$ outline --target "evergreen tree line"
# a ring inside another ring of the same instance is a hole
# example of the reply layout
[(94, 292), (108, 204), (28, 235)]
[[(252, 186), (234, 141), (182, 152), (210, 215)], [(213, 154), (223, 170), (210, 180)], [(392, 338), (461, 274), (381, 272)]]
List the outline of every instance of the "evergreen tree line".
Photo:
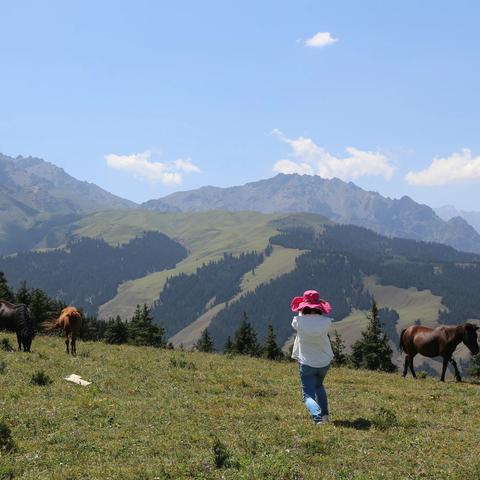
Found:
[[(340, 334), (335, 330), (331, 340), (334, 357), (333, 364), (337, 366), (345, 366), (390, 372), (396, 371), (396, 366), (391, 362), (392, 350), (389, 343), (392, 339), (387, 332), (395, 329), (395, 325), (398, 320), (398, 313), (388, 309), (378, 309), (374, 300), (368, 318), (368, 324), (360, 339), (353, 344), (351, 355), (345, 354), (345, 345)], [(173, 348), (172, 344), (167, 344), (165, 329), (161, 326), (155, 324), (150, 309), (145, 305), (138, 305), (130, 321), (123, 321), (120, 316), (105, 322), (85, 314), (80, 335), (81, 340), (96, 341), (119, 345), (124, 344), (139, 346), (151, 346), (159, 348)], [(268, 325), (264, 341), (260, 343), (254, 327), (248, 318), (247, 313), (243, 312), (239, 325), (232, 337), (228, 335), (223, 350), (224, 354), (260, 357), (272, 360), (283, 360), (289, 357), (284, 355), (277, 341), (277, 336), (272, 325)], [(29, 289), (24, 282), (16, 292), (8, 286), (4, 273), (0, 272), (0, 298), (15, 303), (24, 303), (30, 308), (38, 330), (42, 322), (57, 315), (65, 305), (51, 298), (40, 289)], [(215, 342), (207, 327), (196, 343), (194, 349), (201, 352), (215, 352)], [(480, 353), (471, 362), (468, 371), (473, 376), (480, 377)]]
[(96, 315), (99, 306), (105, 303), (116, 295), (118, 285), (125, 281), (142, 277), (152, 272), (173, 268), (176, 264), (187, 256), (187, 250), (181, 245), (160, 232), (145, 232), (142, 236), (134, 238), (124, 245), (112, 246), (102, 240), (83, 237), (69, 242), (66, 248), (45, 252), (21, 252), (14, 256), (0, 258), (0, 270), (5, 272), (11, 285), (18, 289), (24, 280), (39, 288), (59, 301), (81, 307), (87, 314)]
[[(145, 345), (159, 347), (166, 347), (165, 332), (162, 327), (154, 324), (148, 307), (138, 305), (133, 316), (130, 321), (126, 322), (119, 317), (105, 321), (99, 320), (94, 316), (84, 314), (79, 337), (83, 340), (92, 341), (103, 341), (107, 343), (116, 344), (128, 343), (134, 345)], [(11, 289), (4, 274), (0, 271), (0, 299), (19, 304), (25, 304), (30, 310), (37, 332), (41, 332), (43, 322), (57, 317), (61, 311), (66, 305), (59, 301), (51, 298), (42, 290), (37, 288), (29, 289), (26, 282), (22, 282), (18, 290)]]

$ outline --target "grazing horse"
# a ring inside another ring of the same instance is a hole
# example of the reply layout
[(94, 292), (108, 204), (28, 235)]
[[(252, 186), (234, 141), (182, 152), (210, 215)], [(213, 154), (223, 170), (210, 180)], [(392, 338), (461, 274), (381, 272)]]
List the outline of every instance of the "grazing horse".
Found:
[(4, 300), (0, 300), (0, 329), (12, 331), (16, 333), (19, 351), (23, 350), (27, 352), (30, 352), (32, 341), (35, 333), (30, 311), (26, 305), (22, 304), (13, 304)]
[(443, 356), (443, 365), (441, 377), (441, 382), (445, 381), (445, 374), (449, 361), (454, 367), (456, 380), (461, 382), (461, 377), (456, 362), (453, 358), (452, 355), (458, 345), (462, 342), (467, 346), (473, 355), (479, 354), (479, 347), (477, 341), (477, 331), (479, 327), (470, 323), (466, 323), (458, 326), (440, 326), (434, 329), (427, 327), (415, 325), (409, 327), (401, 332), (400, 339), (400, 349), (406, 353), (403, 376), (406, 377), (408, 366), (415, 379), (416, 375), (413, 366), (413, 359), (417, 353), (427, 357)]
[[(61, 312), (58, 318), (43, 323), (42, 326), (48, 331), (52, 331), (58, 329), (62, 329), (65, 335), (66, 353), (69, 354), (76, 355), (76, 340), (80, 330), (82, 322), (82, 316), (78, 309), (74, 307), (66, 307)], [(71, 349), (68, 348), (70, 343)]]

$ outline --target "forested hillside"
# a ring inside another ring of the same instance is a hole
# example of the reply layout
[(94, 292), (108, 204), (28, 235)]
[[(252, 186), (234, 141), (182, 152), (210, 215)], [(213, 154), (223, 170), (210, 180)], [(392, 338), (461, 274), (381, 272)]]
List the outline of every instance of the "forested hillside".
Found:
[(261, 286), (231, 303), (212, 320), (210, 330), (216, 341), (217, 347), (222, 348), (227, 336), (231, 336), (238, 326), (245, 311), (263, 340), (268, 323), (273, 325), (281, 343), (286, 341), (291, 334), (288, 305), (291, 298), (311, 286), (319, 289), (322, 296), (332, 303), (332, 316), (339, 321), (355, 309), (366, 310), (371, 298), (364, 290), (362, 280), (366, 276), (376, 276), (381, 284), (397, 286), (403, 288), (415, 287), (420, 290), (429, 289), (435, 295), (443, 297), (443, 304), (446, 308), (439, 313), (440, 320), (445, 323), (457, 324), (472, 318), (480, 318), (480, 297), (477, 292), (480, 281), (480, 258), (475, 255), (458, 252), (451, 248), (441, 245), (401, 239), (391, 239), (359, 227), (349, 226), (329, 225), (321, 235), (308, 228), (294, 228), (286, 230), (271, 239), (271, 243), (290, 248), (297, 248), (309, 251), (297, 259), (294, 271)]
[(25, 280), (31, 285), (41, 289), (57, 299), (67, 304), (73, 304), (83, 308), (87, 313), (96, 314), (99, 306), (115, 296), (119, 284), (124, 281), (142, 277), (152, 272), (172, 268), (181, 260), (187, 256), (187, 250), (181, 245), (160, 232), (146, 232), (143, 236), (135, 238), (125, 244), (114, 247), (99, 239), (82, 238), (71, 241), (66, 248), (43, 252), (27, 252), (0, 259), (0, 270), (4, 271), (11, 285), (16, 288)]
[(164, 327), (168, 336), (172, 336), (179, 331), (194, 321), (208, 309), (220, 303), (227, 301), (238, 293), (240, 289), (240, 280), (245, 273), (254, 270), (263, 260), (263, 255), (254, 252), (239, 255), (237, 258), (230, 254), (224, 254), (223, 260), (212, 262), (203, 266), (191, 275), (181, 274), (168, 280), (161, 294), (160, 298), (154, 305), (152, 312), (154, 319)]

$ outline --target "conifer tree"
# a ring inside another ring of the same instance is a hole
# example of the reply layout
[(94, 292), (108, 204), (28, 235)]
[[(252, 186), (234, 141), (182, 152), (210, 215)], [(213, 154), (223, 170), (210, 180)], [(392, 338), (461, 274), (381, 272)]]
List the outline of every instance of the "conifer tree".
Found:
[(138, 305), (132, 318), (128, 325), (128, 343), (135, 345), (141, 345), (159, 347), (166, 347), (166, 342), (164, 336), (164, 330), (163, 328), (153, 324), (149, 309), (145, 303), (143, 306)]
[(333, 340), (331, 340), (331, 344), (333, 353), (334, 354), (333, 365), (338, 366), (345, 365), (347, 362), (347, 357), (344, 352), (345, 348), (345, 343), (344, 345), (343, 338), (335, 328)]
[(20, 287), (17, 291), (15, 295), (15, 302), (18, 304), (24, 304), (28, 306), (30, 303), (31, 297), (31, 293), (27, 287), (27, 285), (26, 280), (22, 281)]
[(244, 355), (257, 356), (259, 355), (259, 346), (258, 346), (256, 333), (251, 325), (248, 321), (248, 317), (246, 312), (243, 313), (243, 318), (238, 329), (237, 330), (234, 335), (233, 348), (232, 347), (233, 353)]
[(197, 342), (195, 346), (198, 351), (203, 352), (213, 352), (215, 351), (214, 344), (213, 340), (208, 331), (208, 328), (205, 328), (202, 332), (200, 337)]
[(14, 296), (11, 290), (8, 285), (7, 280), (5, 277), (4, 273), (0, 271), (0, 300), (5, 300), (10, 302), (14, 301)]
[(480, 354), (476, 354), (472, 359), (470, 367), (468, 370), (468, 372), (471, 376), (476, 378), (480, 378)]
[(277, 360), (283, 358), (283, 354), (279, 346), (277, 345), (276, 338), (272, 325), (270, 324), (267, 329), (267, 335), (264, 343), (262, 347), (262, 356), (268, 359), (273, 360)]
[(396, 371), (396, 367), (391, 360), (392, 351), (388, 343), (388, 339), (381, 327), (378, 310), (375, 300), (373, 300), (371, 310), (367, 317), (369, 321), (367, 328), (362, 334), (362, 338), (356, 341), (352, 347), (352, 351), (351, 360), (353, 365), (357, 368), (364, 368), (370, 370), (380, 370), (390, 372)]
[(224, 347), (224, 354), (233, 353), (233, 344), (230, 336), (228, 336)]
[(111, 344), (118, 344), (116, 345), (127, 343), (128, 339), (128, 327), (126, 323), (121, 318), (118, 314), (117, 317), (111, 320), (107, 323), (104, 335), (104, 342)]

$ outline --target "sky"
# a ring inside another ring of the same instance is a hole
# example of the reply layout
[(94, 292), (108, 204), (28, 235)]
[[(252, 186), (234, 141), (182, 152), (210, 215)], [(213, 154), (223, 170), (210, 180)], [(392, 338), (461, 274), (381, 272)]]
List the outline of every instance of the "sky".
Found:
[(257, 1), (77, 1), (0, 1), (0, 153), (40, 157), (59, 166), (78, 179), (90, 181), (118, 195), (138, 202), (205, 185), (232, 186), (273, 176), (280, 172), (337, 177), (390, 197), (408, 196), (435, 207), (450, 204), (465, 210), (480, 210), (480, 90), (477, 85), (480, 72), (479, 2), (438, 0), (346, 1), (267, 0)]

